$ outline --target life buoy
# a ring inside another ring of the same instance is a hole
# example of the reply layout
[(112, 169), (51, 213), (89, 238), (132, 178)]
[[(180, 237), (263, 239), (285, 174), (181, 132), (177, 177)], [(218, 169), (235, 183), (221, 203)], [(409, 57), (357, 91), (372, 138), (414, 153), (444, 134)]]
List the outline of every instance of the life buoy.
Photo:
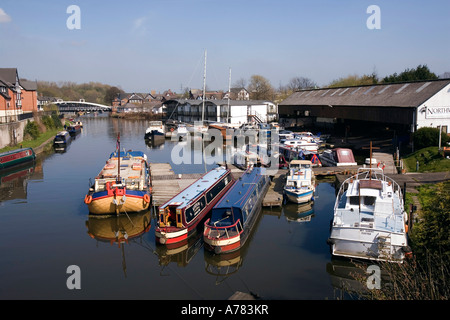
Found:
[(143, 198), (146, 203), (149, 203), (150, 201), (150, 196), (147, 194), (145, 194)]
[(170, 131), (173, 132), (174, 130), (174, 128), (171, 128)]
[(381, 169), (384, 170), (385, 166), (385, 163), (383, 162), (384, 163), (380, 162), (377, 164), (377, 166), (379, 169), (381, 165)]
[(86, 204), (90, 204), (92, 200), (92, 196), (90, 195), (86, 195), (84, 201)]

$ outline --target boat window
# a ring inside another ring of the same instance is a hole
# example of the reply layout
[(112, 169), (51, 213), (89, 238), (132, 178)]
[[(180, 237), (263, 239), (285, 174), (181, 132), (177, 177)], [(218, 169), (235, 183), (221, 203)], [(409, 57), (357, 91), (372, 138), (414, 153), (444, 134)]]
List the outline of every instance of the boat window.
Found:
[(363, 201), (364, 205), (370, 206), (368, 205), (373, 206), (375, 203), (376, 197), (366, 196), (364, 198), (363, 196)]
[(359, 205), (359, 197), (357, 196), (353, 196), (349, 197), (350, 206), (351, 205)]

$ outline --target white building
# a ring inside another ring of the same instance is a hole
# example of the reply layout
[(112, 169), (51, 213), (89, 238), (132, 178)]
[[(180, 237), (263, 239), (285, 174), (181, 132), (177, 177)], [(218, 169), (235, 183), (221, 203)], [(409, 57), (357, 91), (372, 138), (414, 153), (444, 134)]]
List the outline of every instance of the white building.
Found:
[(235, 125), (239, 125), (247, 123), (268, 123), (277, 121), (278, 112), (277, 107), (273, 102), (262, 100), (206, 100), (203, 108), (203, 101), (199, 99), (197, 100), (189, 100), (177, 99), (164, 102), (167, 112), (167, 117), (173, 119), (183, 122), (190, 123), (203, 120), (210, 122), (218, 122), (227, 123)]

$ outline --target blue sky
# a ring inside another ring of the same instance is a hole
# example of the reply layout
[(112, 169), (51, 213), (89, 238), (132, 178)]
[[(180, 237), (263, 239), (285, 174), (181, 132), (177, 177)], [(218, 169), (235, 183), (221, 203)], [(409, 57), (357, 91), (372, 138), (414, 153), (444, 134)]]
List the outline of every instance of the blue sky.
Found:
[[(392, 0), (320, 0), (314, 1), (292, 0), (220, 0), (80, 1), (48, 1), (3, 0), (0, 4), (0, 67), (18, 67), (19, 76), (33, 80), (85, 82), (95, 81), (118, 86), (128, 92), (142, 92), (171, 90), (179, 93), (182, 87), (201, 88), (203, 84), (203, 54), (207, 49), (207, 85), (209, 89), (227, 90), (230, 67), (232, 71), (232, 83), (240, 79), (248, 80), (253, 75), (258, 74), (268, 79), (275, 88), (287, 84), (291, 78), (300, 76), (310, 78), (322, 87), (338, 78), (353, 74), (361, 75), (375, 72), (381, 77), (425, 64), (438, 75), (450, 71), (450, 18), (450, 1), (438, 0)], [(65, 12), (70, 5), (77, 5), (80, 9), (81, 30), (69, 30), (65, 23), (71, 15)], [(380, 7), (381, 30), (367, 29), (366, 21), (372, 15), (365, 12), (371, 4)]]

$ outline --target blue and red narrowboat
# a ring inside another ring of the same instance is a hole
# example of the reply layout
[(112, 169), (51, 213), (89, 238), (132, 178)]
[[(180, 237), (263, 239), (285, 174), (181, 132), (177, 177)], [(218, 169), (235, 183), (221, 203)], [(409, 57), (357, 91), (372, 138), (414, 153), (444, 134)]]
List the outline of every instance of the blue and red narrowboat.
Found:
[(270, 176), (265, 173), (266, 169), (262, 167), (249, 167), (234, 184), (218, 203), (212, 208), (211, 218), (205, 222), (203, 236), (205, 249), (218, 254), (230, 252), (240, 249), (244, 245), (250, 234), (261, 212), (262, 202), (269, 187), (270, 183)]
[(234, 180), (231, 173), (231, 170), (224, 167), (218, 167), (205, 174), (199, 179), (183, 190), (174, 197), (159, 207), (159, 217), (156, 225), (155, 234), (157, 243), (168, 245), (173, 244), (177, 244), (186, 240), (197, 232), (197, 228), (204, 220), (210, 212), (213, 207), (233, 184)]

